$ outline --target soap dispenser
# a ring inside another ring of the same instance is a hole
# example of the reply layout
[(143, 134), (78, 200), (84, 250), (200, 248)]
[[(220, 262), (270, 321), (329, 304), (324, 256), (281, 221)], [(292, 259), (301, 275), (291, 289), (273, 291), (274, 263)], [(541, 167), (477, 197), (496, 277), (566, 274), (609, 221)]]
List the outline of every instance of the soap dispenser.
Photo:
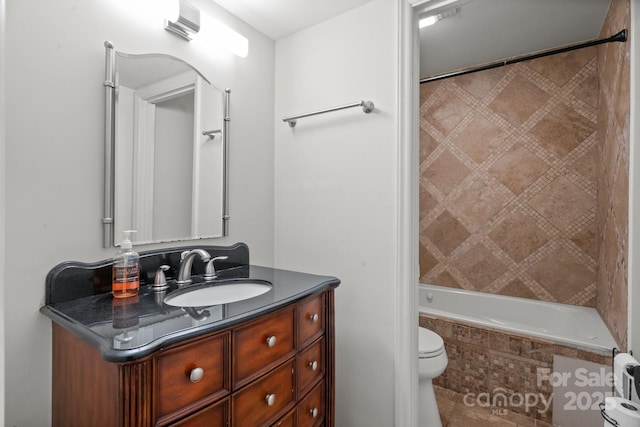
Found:
[(138, 294), (140, 281), (139, 280), (140, 273), (139, 268), (139, 254), (132, 249), (131, 234), (137, 232), (134, 230), (123, 231), (124, 235), (120, 250), (113, 256), (112, 285), (112, 293), (115, 298), (122, 298), (135, 296)]

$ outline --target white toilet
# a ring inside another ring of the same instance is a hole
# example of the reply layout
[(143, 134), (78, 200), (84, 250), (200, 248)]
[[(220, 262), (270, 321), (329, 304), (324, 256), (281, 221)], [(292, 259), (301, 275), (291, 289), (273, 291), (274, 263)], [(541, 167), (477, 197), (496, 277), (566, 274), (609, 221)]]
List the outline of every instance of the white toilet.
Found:
[(447, 366), (448, 360), (444, 345), (443, 339), (436, 333), (423, 327), (419, 327), (419, 342), (418, 346), (419, 354), (418, 368), (419, 378), (419, 396), (418, 405), (419, 409), (418, 414), (419, 427), (442, 427), (434, 390), (432, 384), (432, 380), (442, 374)]

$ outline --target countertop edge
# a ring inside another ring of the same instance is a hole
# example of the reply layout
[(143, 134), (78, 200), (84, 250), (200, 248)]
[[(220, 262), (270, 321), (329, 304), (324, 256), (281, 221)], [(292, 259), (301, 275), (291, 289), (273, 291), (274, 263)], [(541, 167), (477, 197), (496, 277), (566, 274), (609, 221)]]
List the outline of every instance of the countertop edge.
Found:
[(146, 345), (131, 349), (119, 350), (105, 345), (104, 339), (89, 328), (75, 321), (49, 305), (42, 306), (39, 311), (53, 321), (71, 332), (100, 351), (102, 357), (106, 362), (122, 363), (135, 361), (150, 355), (164, 347), (224, 329), (256, 318), (274, 311), (301, 300), (310, 295), (324, 291), (330, 288), (335, 288), (340, 285), (340, 280), (336, 278), (331, 278), (290, 297), (241, 314), (215, 323), (203, 325), (180, 331), (161, 337)]

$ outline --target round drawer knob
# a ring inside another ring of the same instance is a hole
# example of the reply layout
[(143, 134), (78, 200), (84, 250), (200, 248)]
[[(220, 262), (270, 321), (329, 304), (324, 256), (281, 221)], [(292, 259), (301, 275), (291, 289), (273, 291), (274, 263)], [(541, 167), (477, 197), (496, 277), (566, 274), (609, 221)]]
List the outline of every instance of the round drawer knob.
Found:
[(196, 383), (200, 381), (203, 377), (204, 375), (204, 371), (203, 369), (198, 367), (199, 368), (195, 368), (190, 371), (189, 378), (192, 383)]
[(270, 348), (274, 347), (277, 341), (276, 337), (274, 336), (269, 336), (266, 340), (266, 342), (269, 348)]
[(310, 321), (314, 323), (318, 321), (319, 319), (319, 315), (317, 313), (313, 313), (315, 314), (310, 315)]
[(315, 418), (318, 416), (318, 409), (316, 408), (314, 408), (309, 411), (309, 412), (312, 417)]
[(267, 396), (266, 394), (265, 400), (268, 406), (273, 406), (275, 403), (276, 399), (276, 395), (274, 394), (268, 394)]
[(318, 362), (316, 361), (311, 361), (308, 366), (313, 371), (317, 370), (318, 366)]

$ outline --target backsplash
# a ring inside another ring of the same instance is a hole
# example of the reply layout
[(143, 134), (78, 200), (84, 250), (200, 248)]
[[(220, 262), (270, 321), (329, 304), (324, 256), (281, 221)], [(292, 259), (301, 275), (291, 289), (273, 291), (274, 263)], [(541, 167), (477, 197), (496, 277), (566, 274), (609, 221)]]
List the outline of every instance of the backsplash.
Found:
[[(629, 158), (629, 43), (615, 42), (420, 85), (420, 282), (542, 300), (596, 307), (622, 349), (626, 349)], [(629, 26), (629, 0), (613, 0), (600, 37), (608, 37)]]

